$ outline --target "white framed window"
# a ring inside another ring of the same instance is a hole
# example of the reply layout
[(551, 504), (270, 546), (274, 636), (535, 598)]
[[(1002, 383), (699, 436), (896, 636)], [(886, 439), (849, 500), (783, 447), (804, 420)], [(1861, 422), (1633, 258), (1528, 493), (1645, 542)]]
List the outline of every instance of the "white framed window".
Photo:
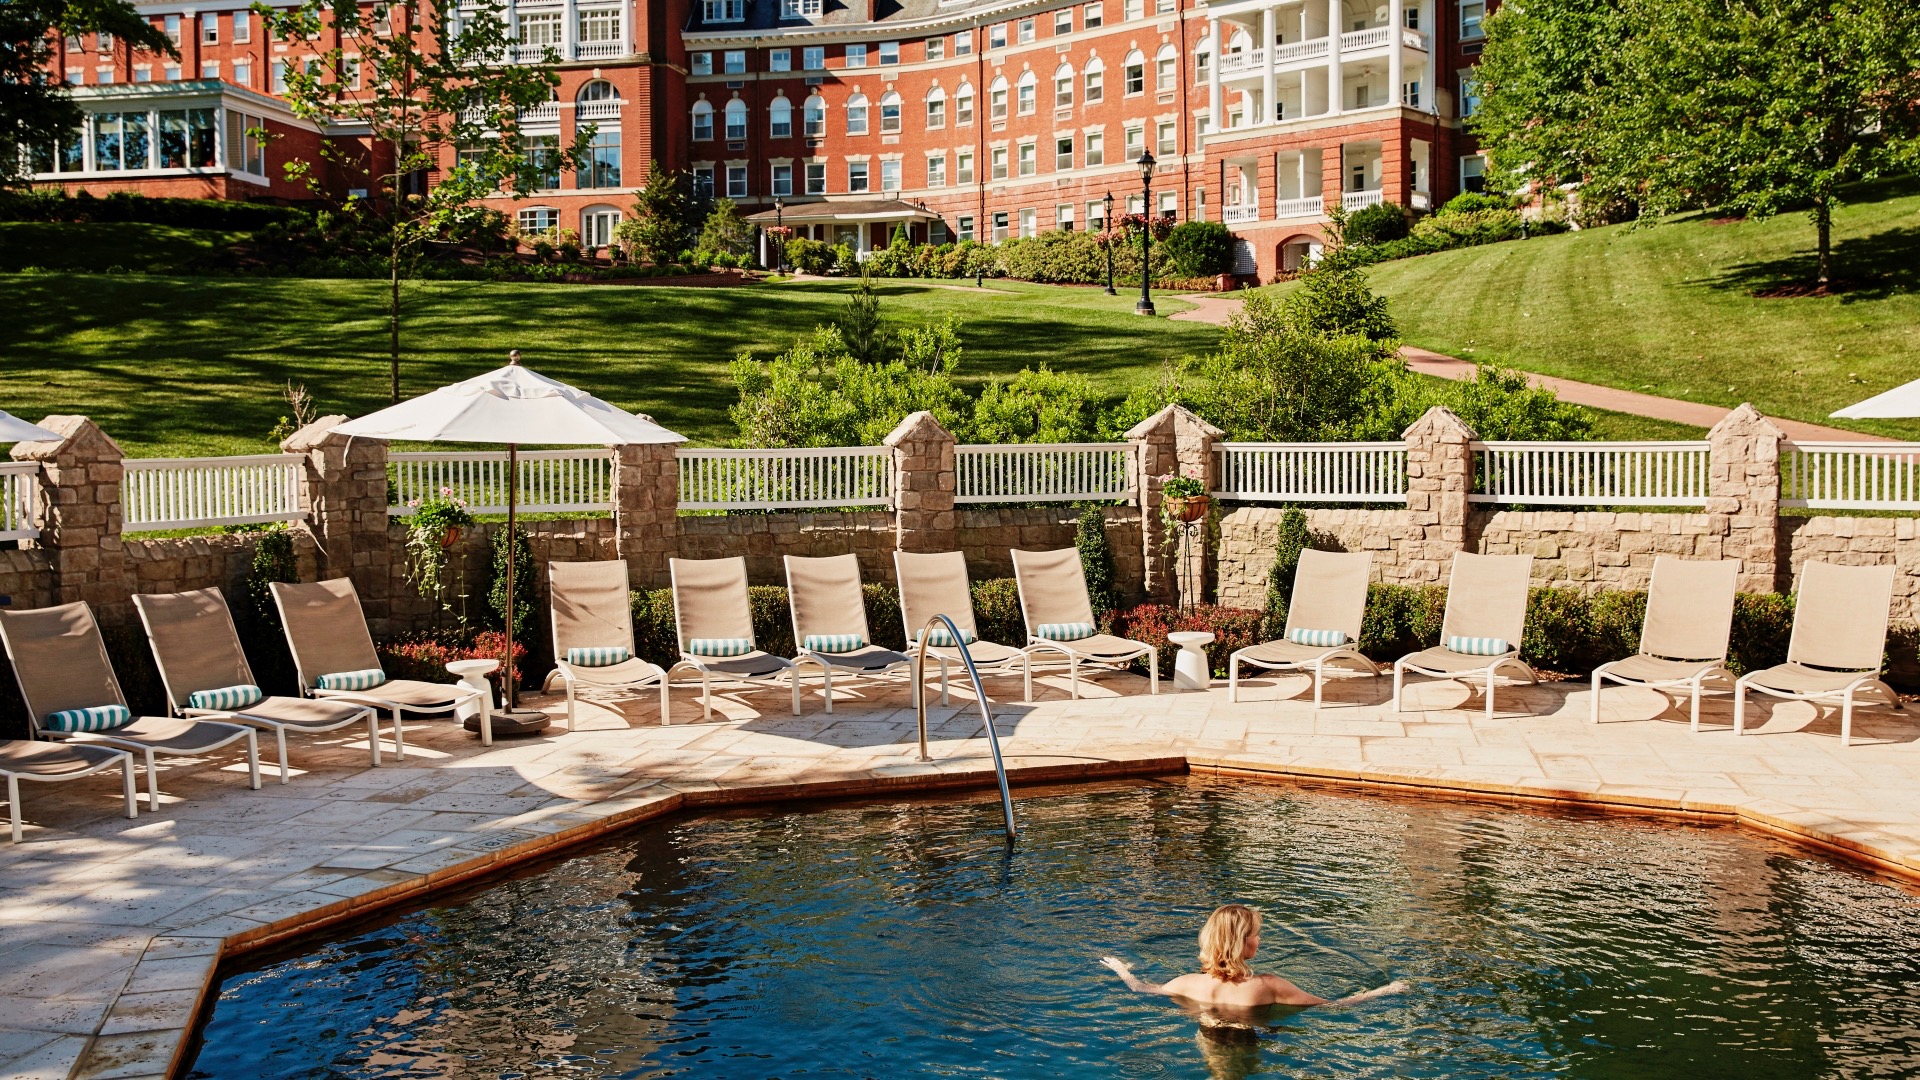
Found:
[(902, 128), (902, 99), (898, 93), (889, 91), (880, 100), (880, 130), (882, 134), (899, 134)]
[(955, 101), (955, 121), (957, 125), (972, 125), (974, 118), (974, 105), (975, 95), (970, 85), (963, 82), (958, 90)]
[(1202, 39), (1195, 51), (1194, 58), (1195, 84), (1204, 84), (1208, 82), (1212, 63), (1213, 47), (1212, 37)]
[(956, 224), (957, 239), (962, 242), (974, 241), (975, 237), (975, 218), (970, 215), (962, 215), (957, 217)]
[(136, 83), (141, 83), (150, 82), (152, 78), (152, 68), (148, 65), (135, 65), (132, 69), (132, 81)]
[(529, 207), (518, 210), (516, 217), (517, 228), (522, 234), (529, 235), (543, 233), (558, 228), (560, 223), (560, 213), (556, 208), (546, 207)]
[(602, 248), (614, 242), (614, 230), (622, 218), (620, 209), (607, 206), (593, 206), (582, 211), (580, 234), (583, 247)]
[(1023, 238), (1032, 238), (1037, 236), (1037, 210), (1033, 208), (1024, 208), (1019, 211), (1019, 235)]
[(1087, 3), (1082, 6), (1082, 23), (1083, 29), (1093, 29), (1102, 26), (1104, 22), (1104, 0), (1094, 0), (1094, 2)]
[(929, 61), (935, 61), (944, 59), (946, 42), (944, 37), (925, 38), (923, 42), (925, 59)]
[(867, 46), (863, 44), (850, 44), (845, 47), (845, 67), (850, 69), (867, 67)]
[(846, 135), (866, 135), (869, 131), (868, 119), (869, 101), (864, 94), (855, 94), (846, 101)]
[(1074, 166), (1074, 140), (1070, 137), (1057, 137), (1056, 141), (1056, 154), (1055, 171), (1070, 171)]
[(1459, 74), (1459, 111), (1462, 118), (1471, 117), (1477, 114), (1480, 109), (1481, 102), (1475, 70), (1471, 68)]
[(77, 69), (70, 69), (66, 75), (67, 84), (76, 86), (84, 84), (84, 71)]
[(1008, 40), (1006, 23), (993, 23), (988, 29), (988, 49), (1005, 48)]
[(1058, 9), (1054, 12), (1053, 33), (1056, 37), (1073, 33), (1073, 11), (1071, 7)]
[(791, 70), (791, 50), (786, 48), (769, 50), (769, 70), (773, 72), (787, 72)]
[(597, 79), (584, 84), (576, 95), (576, 101), (581, 103), (592, 102), (609, 102), (617, 100), (617, 93), (608, 81), (601, 79)]
[(1123, 20), (1131, 21), (1143, 18), (1145, 13), (1143, 0), (1123, 0)]
[(1144, 93), (1146, 82), (1146, 63), (1144, 54), (1136, 49), (1127, 55), (1124, 61), (1124, 95), (1131, 96)]
[(803, 69), (807, 71), (817, 71), (825, 69), (825, 46), (810, 46), (803, 48)]
[(232, 80), (235, 84), (245, 87), (251, 87), (252, 83), (251, 76), (251, 62), (244, 60), (235, 60), (232, 67)]
[(576, 16), (576, 41), (584, 43), (616, 43), (622, 40), (621, 15), (618, 9), (608, 8), (578, 9)]
[(1461, 0), (1459, 11), (1460, 23), (1460, 40), (1465, 41), (1479, 40), (1485, 36), (1483, 25), (1486, 13), (1486, 0)]
[(783, 139), (792, 137), (792, 104), (783, 94), (775, 98), (769, 105), (769, 137), (777, 139)]
[(877, 47), (878, 63), (883, 66), (896, 65), (900, 63), (899, 43), (894, 41), (880, 42)]
[(1161, 217), (1171, 219), (1177, 216), (1178, 206), (1178, 192), (1164, 191), (1158, 194), (1157, 199), (1159, 206), (1159, 213)]
[(863, 193), (869, 191), (869, 163), (864, 161), (848, 162), (848, 192), (853, 193)]
[(246, 10), (232, 12), (231, 20), (232, 39), (233, 43), (246, 43), (251, 41), (251, 27), (252, 21), (251, 12)]
[(282, 94), (286, 93), (286, 81), (287, 63), (283, 60), (273, 60), (271, 67), (271, 88), (273, 93)]
[(746, 72), (746, 53), (742, 50), (730, 50), (723, 53), (723, 74), (742, 74)]
[(1018, 19), (1017, 28), (1017, 42), (1024, 44), (1033, 42), (1036, 37), (1035, 19), (1030, 17)]
[(225, 136), (227, 166), (255, 176), (265, 177), (267, 173), (266, 142), (254, 133), (266, 130), (266, 119), (258, 115), (229, 110), (226, 115)]
[(1156, 131), (1156, 155), (1163, 158), (1177, 155), (1177, 127), (1175, 121), (1162, 121), (1157, 124)]
[(1030, 115), (1035, 112), (1037, 103), (1037, 79), (1032, 71), (1028, 70), (1021, 75), (1017, 87), (1017, 106), (1019, 115)]
[(1062, 231), (1073, 231), (1075, 210), (1073, 204), (1058, 204), (1056, 210), (1055, 227)]
[(163, 17), (163, 26), (166, 37), (176, 46), (181, 45), (182, 25), (182, 17), (177, 14), (168, 14)]
[(934, 86), (928, 93), (926, 100), (926, 127), (931, 130), (944, 129), (946, 122), (946, 96), (944, 90)]
[(1005, 146), (990, 148), (990, 178), (996, 180), (1006, 179), (1008, 175), (1008, 151)]
[(715, 191), (715, 174), (714, 167), (710, 165), (695, 165), (691, 171), (694, 191), (697, 197), (708, 198), (712, 197)]
[(1100, 132), (1089, 132), (1084, 135), (1085, 145), (1085, 164), (1088, 168), (1104, 165), (1104, 134)]
[(820, 95), (814, 94), (807, 99), (803, 106), (803, 132), (806, 137), (812, 139), (823, 138), (826, 133), (826, 102)]
[(1092, 200), (1086, 203), (1086, 229), (1090, 232), (1098, 230), (1102, 231), (1106, 228), (1105, 215), (1105, 207), (1103, 201)]
[(97, 51), (104, 53), (113, 51), (115, 40), (114, 35), (108, 32), (97, 32), (96, 37), (96, 45)]
[[(579, 164), (576, 177), (576, 186), (580, 188), (612, 188), (621, 186), (621, 133), (618, 128), (598, 127)], [(558, 187), (557, 183), (550, 186)]]
[(1019, 144), (1017, 156), (1019, 175), (1025, 177), (1037, 175), (1037, 143), (1032, 141), (1025, 141)]
[(705, 21), (711, 23), (725, 23), (744, 21), (745, 0), (703, 0), (704, 16)]
[(744, 101), (736, 98), (727, 103), (724, 113), (725, 127), (725, 136), (728, 141), (740, 141), (746, 139), (748, 123), (748, 107)]
[(1172, 14), (1175, 10), (1175, 0), (1155, 0), (1154, 10), (1157, 15)]
[(973, 34), (970, 29), (954, 33), (953, 38), (953, 55), (958, 56), (970, 55), (973, 51)]
[(690, 53), (690, 74), (697, 76), (711, 75), (713, 72), (712, 53), (703, 51)]
[(991, 218), (992, 226), (991, 238), (994, 243), (998, 243), (1007, 239), (1009, 230), (1009, 214), (1003, 211), (993, 213)]
[(83, 51), (83, 46), (81, 37), (77, 34), (70, 34), (65, 37), (65, 51), (69, 53), (78, 53)]
[(901, 161), (897, 159), (881, 161), (881, 191), (886, 192), (898, 192), (901, 188), (901, 180), (902, 174)]
[(997, 77), (989, 88), (989, 115), (991, 121), (1003, 121), (1007, 118), (1008, 110), (1008, 86), (1004, 77)]
[(826, 170), (826, 164), (822, 162), (809, 162), (804, 165), (804, 177), (806, 194), (825, 194), (827, 189)]
[(1138, 124), (1126, 126), (1125, 131), (1125, 140), (1126, 158), (1130, 161), (1136, 161), (1144, 149), (1144, 128)]
[(1156, 91), (1163, 93), (1174, 91), (1177, 87), (1178, 69), (1178, 52), (1172, 44), (1166, 44), (1158, 52), (1156, 58)]
[(1481, 192), (1485, 190), (1486, 160), (1484, 155), (1470, 155), (1459, 158), (1460, 190), (1464, 192)]
[(1083, 73), (1083, 78), (1085, 89), (1085, 102), (1090, 105), (1103, 101), (1104, 65), (1096, 55), (1090, 59)]
[(522, 44), (533, 46), (550, 46), (557, 49), (563, 42), (562, 12), (524, 12), (519, 15), (519, 39)]
[(208, 14), (200, 17), (201, 31), (201, 43), (206, 44), (218, 44), (220, 40), (219, 18), (218, 14)]
[(788, 18), (811, 18), (820, 16), (823, 12), (823, 0), (782, 0), (782, 16)]
[(793, 166), (789, 164), (773, 164), (771, 168), (771, 193), (775, 196), (791, 196), (793, 192)]
[[(168, 64), (163, 66), (163, 78), (167, 81), (180, 81), (182, 76), (182, 70), (179, 64)], [(110, 75), (100, 81), (107, 83), (113, 81)], [(310, 68), (309, 74), (313, 73)]]
[(946, 177), (946, 171), (947, 161), (944, 153), (926, 158), (926, 186), (930, 188), (944, 188), (947, 182)]
[(964, 185), (973, 183), (975, 178), (974, 160), (974, 153), (970, 150), (961, 150), (956, 152), (956, 179), (958, 183)]
[(1070, 64), (1062, 64), (1055, 72), (1053, 79), (1055, 101), (1053, 105), (1057, 108), (1067, 108), (1072, 106), (1074, 94), (1074, 72)]
[(691, 110), (692, 127), (691, 138), (695, 141), (709, 141), (713, 139), (713, 106), (702, 98), (696, 101)]
[(730, 199), (741, 199), (747, 197), (749, 193), (748, 174), (748, 167), (744, 165), (727, 165), (726, 170), (726, 196)]

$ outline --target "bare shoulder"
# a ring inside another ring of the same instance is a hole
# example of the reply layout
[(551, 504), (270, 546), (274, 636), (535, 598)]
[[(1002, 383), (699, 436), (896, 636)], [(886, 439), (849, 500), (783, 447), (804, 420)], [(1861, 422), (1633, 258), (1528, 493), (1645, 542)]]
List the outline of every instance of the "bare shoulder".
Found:
[(1272, 1003), (1301, 1005), (1321, 1003), (1324, 999), (1305, 992), (1285, 977), (1275, 974), (1266, 974), (1258, 976), (1267, 997)]
[(1166, 982), (1161, 988), (1163, 993), (1201, 1000), (1205, 1000), (1210, 996), (1213, 980), (1205, 974), (1197, 973), (1191, 973), (1178, 976)]

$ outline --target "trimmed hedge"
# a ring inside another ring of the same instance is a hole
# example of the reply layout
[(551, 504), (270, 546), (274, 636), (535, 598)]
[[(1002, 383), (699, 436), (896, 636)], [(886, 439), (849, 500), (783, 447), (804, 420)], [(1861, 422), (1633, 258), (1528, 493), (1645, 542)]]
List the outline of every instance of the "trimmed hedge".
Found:
[(312, 216), (307, 210), (270, 204), (204, 199), (156, 198), (120, 191), (100, 198), (85, 191), (69, 196), (60, 188), (42, 188), (0, 192), (0, 221), (87, 222), (136, 222), (194, 228), (241, 231), (259, 229), (268, 225), (306, 220)]

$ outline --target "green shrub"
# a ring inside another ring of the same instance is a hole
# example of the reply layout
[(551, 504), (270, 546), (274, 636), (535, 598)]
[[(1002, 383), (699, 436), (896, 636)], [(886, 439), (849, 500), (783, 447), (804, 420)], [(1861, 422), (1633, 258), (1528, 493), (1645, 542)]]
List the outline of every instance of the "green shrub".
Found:
[[(1385, 298), (1373, 292), (1365, 274), (1355, 269), (1328, 265), (1303, 275), (1298, 286), (1284, 297), (1270, 319), (1273, 329), (1285, 329), (1296, 333), (1335, 337), (1358, 335), (1379, 343), (1397, 339), (1397, 326), (1389, 312)], [(1249, 316), (1248, 331), (1267, 331), (1268, 327)]]
[(93, 222), (134, 222), (230, 231), (257, 230), (272, 225), (293, 225), (312, 221), (312, 211), (262, 203), (208, 199), (158, 198), (120, 191), (100, 198), (84, 190), (70, 196), (58, 188), (35, 188), (0, 191), (0, 221)]
[(813, 336), (769, 361), (760, 361), (744, 350), (731, 367), (740, 400), (729, 411), (745, 445), (760, 447), (864, 446), (879, 444), (904, 417), (918, 410), (929, 410), (949, 431), (962, 430), (968, 398), (952, 377), (961, 355), (957, 339), (934, 344), (919, 340), (929, 334), (942, 339), (953, 336), (948, 324), (921, 331), (914, 341), (915, 353), (940, 352), (941, 367), (914, 367), (897, 358), (885, 363), (865, 364), (853, 355), (836, 327), (818, 327)]
[(1511, 200), (1505, 197), (1485, 192), (1466, 191), (1454, 196), (1436, 212), (1436, 216), (1452, 216), (1486, 211), (1512, 210)]
[(1210, 221), (1188, 221), (1174, 227), (1162, 244), (1176, 274), (1185, 277), (1214, 277), (1233, 271), (1234, 239), (1232, 232), (1222, 223)]
[(503, 524), (493, 531), (491, 539), (492, 554), (487, 587), (488, 602), (485, 615), (489, 629), (505, 629), (507, 617), (507, 561), (512, 551), (514, 584), (513, 609), (513, 635), (522, 640), (534, 624), (535, 600), (539, 590), (530, 546), (525, 530), (517, 526), (511, 531)]
[(1117, 575), (1111, 546), (1106, 535), (1104, 511), (1097, 504), (1083, 507), (1076, 524), (1075, 545), (1079, 554), (1096, 622), (1104, 621), (1117, 605)]
[(834, 248), (826, 242), (802, 238), (787, 241), (785, 252), (788, 265), (799, 272), (814, 275), (826, 275), (834, 266)]
[(1079, 374), (1053, 371), (1043, 362), (1038, 368), (1024, 369), (1010, 379), (997, 379), (986, 384), (975, 401), (969, 425), (955, 433), (959, 442), (981, 444), (1035, 442), (1082, 442), (1093, 437), (1102, 400), (1089, 379)]
[[(1264, 615), (1261, 611), (1202, 604), (1188, 608), (1161, 604), (1147, 604), (1116, 612), (1111, 619), (1111, 633), (1156, 647), (1160, 678), (1171, 678), (1178, 649), (1167, 640), (1170, 632), (1201, 631), (1214, 633), (1214, 641), (1203, 647), (1213, 676), (1224, 677), (1227, 673), (1227, 662), (1232, 652), (1260, 643)], [(1144, 669), (1145, 661), (1143, 657), (1134, 666)]]
[(1409, 234), (1409, 223), (1406, 210), (1397, 204), (1382, 202), (1359, 209), (1346, 215), (1341, 235), (1346, 245), (1361, 246), (1379, 244), (1399, 239)]
[(981, 638), (1018, 647), (1023, 646), (1027, 639), (1027, 632), (1020, 606), (1016, 578), (1000, 578), (972, 582), (971, 589), (977, 630)]

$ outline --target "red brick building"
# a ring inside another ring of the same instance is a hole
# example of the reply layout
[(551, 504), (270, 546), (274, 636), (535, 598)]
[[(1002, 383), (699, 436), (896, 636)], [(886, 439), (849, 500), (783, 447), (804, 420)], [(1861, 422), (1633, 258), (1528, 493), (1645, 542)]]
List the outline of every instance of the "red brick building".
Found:
[[(523, 132), (564, 144), (581, 124), (596, 125), (591, 163), (530, 197), (499, 202), (526, 227), (576, 227), (588, 243), (605, 244), (652, 161), (687, 170), (751, 214), (781, 202), (784, 221), (819, 237), (870, 249), (904, 223), (917, 240), (996, 239), (1099, 224), (1110, 193), (1117, 212), (1140, 210), (1147, 197), (1136, 161), (1148, 150), (1156, 157), (1150, 208), (1185, 219), (1224, 220), (1241, 238), (1240, 271), (1266, 278), (1311, 256), (1330, 200), (1354, 208), (1382, 200), (1423, 210), (1476, 183), (1484, 168), (1460, 122), (1473, 106), (1470, 77), (1489, 0), (516, 0), (509, 13), (528, 59), (552, 49), (562, 58), (558, 99), (523, 116)], [(302, 198), (279, 168), (292, 155), (312, 160), (320, 133), (275, 100), (286, 65), (299, 62), (308, 44), (273, 41), (240, 0), (215, 0), (188, 10), (157, 2), (138, 5), (181, 44), (178, 64), (89, 36), (67, 40), (55, 64), (89, 117), (82, 131), (33, 155), (36, 179), (95, 189), (240, 198)], [(322, 180), (350, 191), (366, 179), (342, 174)], [(364, 141), (364, 134), (335, 126), (326, 137)]]

